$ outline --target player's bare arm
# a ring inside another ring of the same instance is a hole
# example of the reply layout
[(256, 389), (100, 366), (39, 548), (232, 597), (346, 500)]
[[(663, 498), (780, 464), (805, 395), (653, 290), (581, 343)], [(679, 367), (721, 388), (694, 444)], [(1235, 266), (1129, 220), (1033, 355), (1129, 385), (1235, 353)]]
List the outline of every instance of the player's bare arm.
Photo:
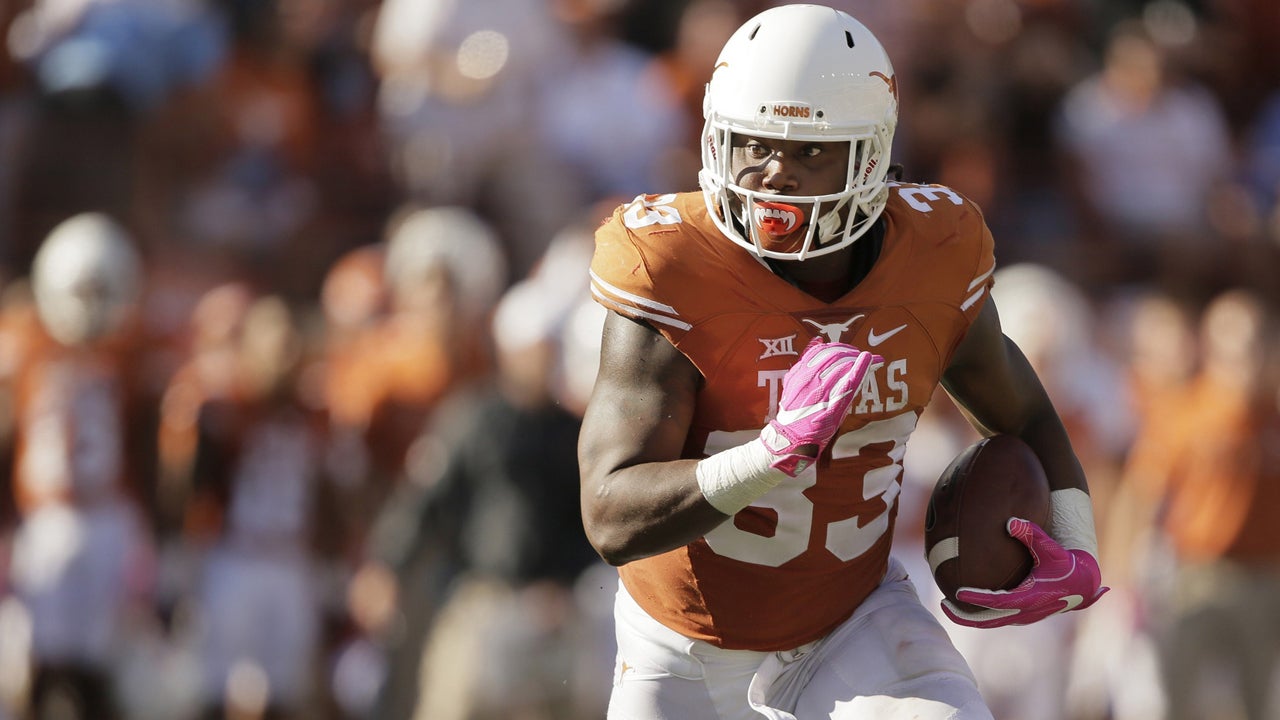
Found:
[(1009, 519), (1008, 533), (1028, 547), (1035, 561), (1029, 575), (1014, 590), (1002, 591), (962, 588), (955, 593), (958, 600), (982, 608), (976, 611), (961, 608), (949, 600), (942, 601), (943, 612), (956, 623), (982, 629), (1033, 623), (1058, 613), (1089, 607), (1108, 590), (1102, 587), (1092, 509), (1084, 473), (1072, 449), (1067, 432), (1029, 362), (1014, 343), (1003, 334), (994, 302), (988, 302), (960, 345), (941, 382), (981, 430), (1015, 435), (1023, 439), (1039, 457), (1051, 489), (1049, 527), (1042, 528), (1022, 518)]
[(1064, 426), (1034, 370), (1019, 348), (1003, 334), (995, 302), (988, 300), (957, 350), (942, 379), (944, 388), (985, 434), (1004, 433), (1018, 436), (1033, 449), (1044, 467), (1052, 490), (1076, 488), (1087, 492), (1087, 483)]
[(696, 478), (697, 460), (680, 458), (692, 416), (701, 375), (691, 362), (663, 337), (649, 327), (611, 312), (605, 322), (595, 396), (584, 417), (579, 444), (582, 513), (587, 537), (606, 562), (617, 565), (681, 547), (701, 537), (728, 518), (705, 500)]

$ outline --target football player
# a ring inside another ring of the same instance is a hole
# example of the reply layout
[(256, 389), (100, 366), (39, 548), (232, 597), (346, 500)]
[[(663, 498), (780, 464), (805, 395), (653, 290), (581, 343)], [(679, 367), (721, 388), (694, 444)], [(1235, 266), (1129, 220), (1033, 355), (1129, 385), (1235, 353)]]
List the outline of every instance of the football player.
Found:
[(897, 79), (885, 49), (861, 23), (843, 12), (817, 5), (788, 5), (767, 10), (746, 22), (726, 43), (707, 83), (700, 192), (642, 196), (622, 207), (598, 230), (591, 272), (593, 294), (610, 312), (604, 328), (600, 371), (579, 440), (585, 532), (603, 559), (621, 568), (615, 611), (618, 651), (609, 717), (615, 720), (795, 718), (991, 718), (966, 663), (890, 555), (905, 444), (939, 382), (984, 434), (1014, 433), (1036, 449), (1053, 487), (1049, 527), (1011, 518), (1008, 529), (1039, 558), (1028, 578), (1013, 591), (962, 590), (961, 599), (984, 609), (943, 608), (952, 621), (981, 628), (1025, 623), (1092, 604), (1102, 594), (1088, 484), (1058, 415), (1026, 359), (1003, 333), (989, 293), (995, 266), (992, 237), (977, 206), (950, 188), (892, 181), (888, 167), (898, 105)]
[(148, 605), (154, 554), (140, 501), (142, 462), (135, 454), (140, 413), (139, 401), (137, 309), (144, 282), (142, 262), (129, 233), (114, 219), (102, 213), (84, 213), (65, 219), (50, 232), (34, 258), (29, 281), (38, 325), (30, 328), (11, 378), (14, 396), (14, 491), (19, 512), (9, 579), (31, 622), (31, 656), (35, 669), (29, 707), (33, 717), (70, 705), (69, 717), (116, 718), (112, 683), (113, 659), (119, 656), (128, 621)]
[(191, 609), (202, 679), (200, 701), (208, 718), (263, 710), (267, 717), (293, 717), (321, 697), (312, 677), (323, 647), (324, 595), (321, 577), (342, 567), (336, 558), (347, 546), (347, 526), (337, 508), (333, 484), (322, 464), (328, 418), (308, 401), (299, 381), (306, 368), (307, 340), (300, 313), (280, 297), (233, 284), (214, 288), (197, 308), (196, 319), (209, 338), (192, 362), (196, 372), (179, 374), (167, 393), (161, 429), (167, 429), (172, 457), (184, 459), (183, 556), (195, 561), (196, 569), (181, 589)]

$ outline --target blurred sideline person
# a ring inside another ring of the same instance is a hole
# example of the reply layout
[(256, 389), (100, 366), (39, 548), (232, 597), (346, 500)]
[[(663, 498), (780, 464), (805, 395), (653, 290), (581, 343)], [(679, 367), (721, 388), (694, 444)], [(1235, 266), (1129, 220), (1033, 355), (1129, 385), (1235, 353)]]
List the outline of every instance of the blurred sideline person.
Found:
[(369, 53), (379, 80), (377, 101), (379, 122), (397, 183), (411, 203), (485, 208), (500, 240), (514, 279), (526, 276), (566, 218), (588, 200), (587, 181), (552, 149), (556, 146), (541, 127), (543, 101), (540, 95), (546, 82), (555, 82), (564, 57), (577, 55), (562, 23), (553, 16), (553, 3), (546, 0), (505, 0), (499, 5), (453, 0), (384, 0), (379, 6), (371, 32)]
[(852, 16), (817, 5), (789, 5), (766, 11), (743, 24), (724, 46), (707, 88), (701, 193), (648, 195), (620, 208), (598, 232), (591, 272), (593, 294), (607, 309), (599, 375), (579, 440), (585, 532), (604, 560), (621, 568), (615, 613), (619, 648), (608, 715), (612, 720), (798, 718), (992, 718), (968, 666), (890, 553), (905, 445), (940, 381), (984, 433), (1015, 433), (1037, 451), (1053, 487), (1049, 528), (1011, 518), (1010, 532), (1040, 556), (1029, 577), (1013, 592), (963, 591), (960, 599), (986, 608), (969, 612), (944, 602), (943, 612), (956, 623), (983, 628), (1033, 622), (1093, 603), (1103, 594), (1087, 482), (1060, 419), (1028, 362), (1002, 331), (989, 291), (995, 267), (992, 238), (977, 207), (950, 188), (890, 181), (889, 153), (897, 117), (897, 78), (881, 43)]
[(1230, 252), (1209, 223), (1211, 190), (1229, 179), (1232, 169), (1232, 140), (1224, 112), (1208, 88), (1179, 72), (1173, 56), (1142, 21), (1132, 20), (1117, 24), (1106, 36), (1102, 66), (1093, 74), (1079, 79), (1062, 98), (1053, 121), (1054, 143), (1058, 148), (1079, 237), (1084, 244), (1075, 255), (1089, 259), (1071, 270), (1091, 295), (1106, 294), (1132, 286), (1151, 285), (1188, 294), (1199, 303), (1221, 282)]
[(365, 325), (327, 349), (326, 392), (335, 423), (334, 432), (365, 445), (369, 463), (362, 483), (368, 487), (358, 504), (347, 501), (347, 514), (368, 511), (368, 517), (359, 520), (367, 536), (356, 557), (377, 557), (357, 572), (351, 583), (353, 614), (364, 640), (376, 645), (387, 665), (375, 702), (374, 717), (407, 717), (413, 712), (422, 640), (441, 602), (449, 567), (443, 546), (433, 542), (416, 543), (400, 534), (417, 531), (411, 524), (402, 528), (394, 518), (408, 518), (400, 506), (414, 503), (417, 491), (409, 457), (425, 428), (454, 393), (470, 393), (493, 378), (494, 364), (488, 324), (507, 283), (509, 267), (496, 231), (474, 211), (464, 206), (423, 206), (410, 203), (389, 220), (378, 253), (381, 257), (379, 282), (384, 285), (386, 309), (376, 311)]
[[(612, 644), (598, 641), (612, 631), (607, 615), (600, 623), (580, 601), (577, 587), (594, 568), (604, 569), (582, 534), (575, 450), (585, 396), (593, 380), (597, 355), (575, 347), (599, 337), (603, 310), (589, 300), (584, 273), (591, 257), (589, 228), (559, 235), (533, 275), (512, 287), (497, 306), (491, 327), (496, 373), (492, 383), (466, 388), (444, 400), (409, 453), (408, 478), (387, 504), (372, 539), (373, 562), (357, 578), (361, 603), (374, 603), (374, 579), (380, 574), (391, 583), (381, 591), (395, 603), (413, 599), (412, 595), (396, 600), (396, 576), (388, 574), (426, 547), (438, 555), (434, 581), (443, 597), (425, 639), (415, 717), (433, 720), (475, 720), (514, 717), (564, 720), (600, 718), (608, 697), (593, 685), (607, 683)], [(370, 617), (370, 607), (355, 608), (357, 617)]]
[(461, 206), (425, 206), (407, 205), (388, 221), (382, 266), (388, 307), (368, 331), (351, 339), (357, 343), (355, 367), (346, 378), (364, 393), (344, 400), (361, 411), (347, 421), (361, 429), (372, 453), (373, 473), (385, 479), (402, 475), (407, 450), (436, 405), (456, 388), (489, 376), (493, 366), (483, 328), (508, 281), (508, 267), (498, 236), (490, 224), (471, 209)]
[(1131, 537), (1131, 555), (1145, 567), (1155, 566), (1162, 555), (1172, 560), (1172, 571), (1162, 584), (1146, 583), (1144, 605), (1159, 649), (1169, 720), (1212, 716), (1224, 708), (1248, 720), (1274, 717), (1280, 703), (1273, 681), (1280, 662), (1280, 622), (1274, 609), (1280, 605), (1280, 533), (1270, 515), (1280, 504), (1280, 380), (1277, 375), (1275, 327), (1260, 296), (1246, 289), (1232, 289), (1216, 295), (1205, 307), (1198, 324), (1201, 364), (1189, 382), (1180, 388), (1177, 401), (1166, 403), (1164, 421), (1147, 425), (1136, 442), (1126, 468), (1125, 489), (1134, 496), (1128, 527), (1154, 531), (1155, 537)]
[(113, 682), (113, 659), (121, 651), (129, 620), (148, 604), (154, 560), (140, 500), (139, 468), (130, 466), (136, 421), (134, 363), (137, 301), (143, 282), (141, 261), (131, 236), (116, 220), (102, 213), (83, 213), (66, 219), (51, 231), (35, 256), (30, 280), (39, 326), (33, 327), (12, 380), (15, 404), (13, 489), (19, 514), (8, 581), (29, 618), (32, 670), (29, 710), (32, 716), (107, 719), (121, 716)]
[(269, 718), (313, 717), (322, 698), (317, 686), (326, 595), (321, 579), (333, 571), (328, 565), (346, 547), (346, 526), (334, 505), (334, 490), (323, 464), (327, 419), (298, 385), (307, 349), (299, 315), (281, 297), (227, 285), (217, 290), (200, 309), (223, 316), (225, 332), (196, 358), (199, 374), (180, 374), (165, 396), (166, 457), (173, 461), (184, 456), (175, 447), (188, 451), (170, 490), (184, 501), (171, 504), (180, 511), (186, 560), (195, 572), (181, 592), (194, 609), (192, 629), (203, 678), (203, 717), (222, 718), (228, 713)]

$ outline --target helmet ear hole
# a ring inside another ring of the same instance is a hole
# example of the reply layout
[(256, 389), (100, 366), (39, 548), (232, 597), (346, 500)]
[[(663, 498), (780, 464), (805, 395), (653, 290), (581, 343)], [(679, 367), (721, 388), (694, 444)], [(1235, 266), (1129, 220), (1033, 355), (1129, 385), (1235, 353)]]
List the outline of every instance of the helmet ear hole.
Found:
[(845, 36), (847, 45), (850, 49), (854, 48), (856, 44), (853, 37), (852, 33), (846, 29)]

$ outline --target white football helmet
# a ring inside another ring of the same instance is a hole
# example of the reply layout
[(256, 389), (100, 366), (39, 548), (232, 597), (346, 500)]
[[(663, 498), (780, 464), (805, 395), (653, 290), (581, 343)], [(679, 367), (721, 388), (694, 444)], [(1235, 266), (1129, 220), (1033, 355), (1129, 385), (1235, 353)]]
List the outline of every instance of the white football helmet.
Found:
[[(728, 40), (718, 58), (705, 92), (700, 184), (715, 223), (731, 240), (761, 257), (798, 260), (830, 253), (848, 246), (871, 228), (885, 207), (890, 150), (898, 112), (896, 78), (886, 50), (866, 27), (844, 12), (818, 5), (787, 5), (766, 10), (745, 23)], [(736, 183), (730, 168), (731, 145), (734, 133), (775, 139), (850, 142), (849, 166), (843, 191), (815, 196), (790, 196), (749, 191)], [(797, 235), (806, 207), (811, 209), (807, 232)]]
[(116, 221), (101, 213), (82, 213), (60, 223), (48, 235), (34, 258), (31, 279), (38, 316), (49, 334), (61, 344), (74, 345), (89, 343), (118, 329), (130, 313), (138, 296), (141, 280), (141, 262), (130, 236)]

